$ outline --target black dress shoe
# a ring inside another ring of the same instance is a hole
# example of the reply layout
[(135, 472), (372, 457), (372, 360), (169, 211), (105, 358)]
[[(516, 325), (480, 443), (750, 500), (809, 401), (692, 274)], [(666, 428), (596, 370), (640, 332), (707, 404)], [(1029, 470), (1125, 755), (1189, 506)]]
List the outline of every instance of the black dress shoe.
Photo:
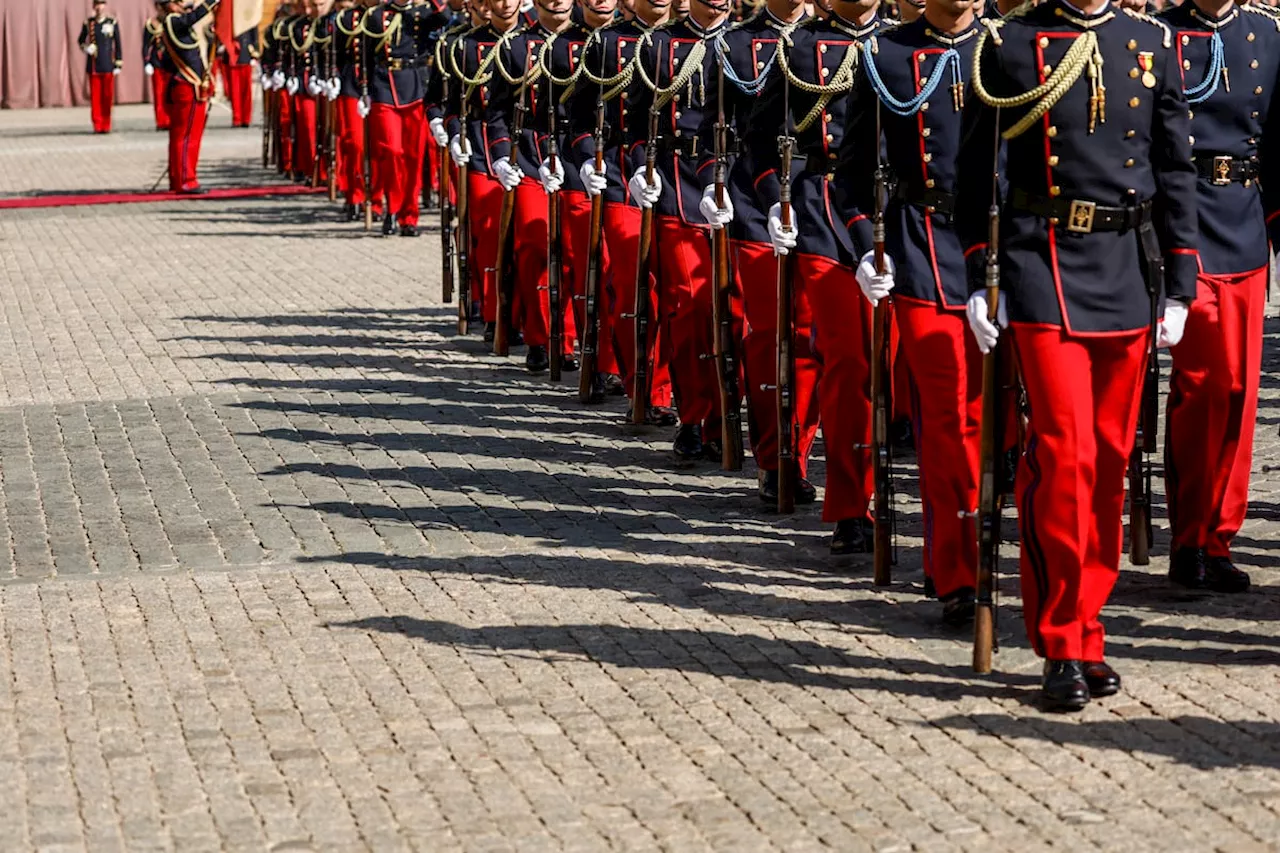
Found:
[(195, 186), (180, 191), (180, 195), (199, 196), (208, 194), (209, 190), (201, 186)]
[(355, 204), (347, 203), (343, 205), (342, 221), (353, 222), (357, 220), (359, 215)]
[(579, 363), (576, 358), (570, 355), (565, 355), (561, 361), (561, 370), (567, 372), (575, 372), (579, 370)]
[(796, 485), (795, 501), (797, 505), (808, 505), (815, 502), (817, 496), (816, 489), (808, 479), (801, 477)]
[(614, 373), (604, 374), (604, 383), (605, 393), (610, 396), (625, 396), (626, 390), (624, 384), (620, 375)]
[(483, 335), (483, 341), (487, 344), (492, 344), (495, 338), (496, 332), (496, 322), (485, 323)]
[(1225, 557), (1210, 557), (1204, 549), (1180, 548), (1173, 555), (1170, 562), (1169, 577), (1175, 583), (1193, 589), (1199, 589), (1225, 593), (1244, 593), (1250, 588), (1250, 579), (1248, 574), (1234, 566), (1230, 559)]
[(975, 600), (974, 591), (969, 588), (963, 588), (947, 595), (943, 600), (942, 621), (948, 626), (955, 628), (962, 628), (973, 622), (975, 610)]
[(723, 445), (720, 439), (710, 439), (703, 442), (703, 454), (707, 459), (718, 463), (722, 461), (724, 450)]
[(1208, 557), (1208, 570), (1209, 588), (1216, 592), (1235, 594), (1247, 592), (1250, 587), (1250, 578), (1248, 574), (1236, 567), (1228, 557)]
[(703, 446), (701, 426), (697, 424), (685, 424), (680, 426), (673, 442), (673, 452), (677, 460), (687, 462), (695, 460), (703, 456)]
[(401, 226), (399, 232), (401, 237), (413, 238), (418, 236), (419, 232), (417, 226), (407, 224)]
[(535, 374), (539, 374), (547, 371), (549, 366), (549, 360), (546, 348), (539, 346), (530, 346), (526, 358), (526, 367), (529, 372)]
[(1090, 689), (1085, 679), (1082, 662), (1078, 660), (1046, 660), (1041, 691), (1041, 703), (1043, 710), (1050, 712), (1079, 711), (1088, 704), (1090, 697)]
[(1090, 695), (1095, 698), (1111, 696), (1119, 692), (1121, 685), (1121, 679), (1118, 673), (1105, 662), (1086, 662), (1083, 666), (1083, 673)]
[(675, 426), (678, 422), (678, 417), (676, 412), (673, 408), (661, 406), (652, 406), (647, 409), (646, 416), (646, 423), (650, 425), (664, 427)]
[(524, 346), (525, 342), (521, 331), (517, 330), (512, 330), (509, 334), (509, 346), (514, 347)]
[(396, 232), (398, 227), (395, 215), (388, 212), (385, 216), (382, 223), (381, 232), (383, 236), (391, 236)]
[(830, 545), (830, 553), (837, 556), (846, 555), (871, 553), (873, 549), (873, 540), (866, 535), (865, 526), (862, 519), (853, 518), (837, 522)]

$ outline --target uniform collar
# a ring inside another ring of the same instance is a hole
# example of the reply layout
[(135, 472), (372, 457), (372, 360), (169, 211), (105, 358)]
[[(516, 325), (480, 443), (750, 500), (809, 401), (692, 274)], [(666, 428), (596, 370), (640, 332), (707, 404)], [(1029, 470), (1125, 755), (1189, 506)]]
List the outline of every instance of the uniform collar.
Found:
[(724, 30), (727, 26), (728, 22), (727, 18), (711, 28), (704, 29), (691, 16), (685, 17), (685, 22), (692, 32), (705, 38), (716, 34)]
[(1092, 13), (1083, 12), (1067, 0), (1057, 0), (1056, 14), (1072, 24), (1084, 30), (1088, 30), (1101, 25), (1113, 19), (1116, 13), (1113, 5), (1109, 2), (1096, 12)]
[(945, 47), (953, 48), (973, 38), (978, 33), (978, 25), (976, 17), (965, 30), (955, 34), (946, 34), (936, 28), (922, 15), (919, 20), (923, 23), (923, 32), (926, 37)]
[(1218, 30), (1235, 20), (1239, 14), (1239, 7), (1233, 4), (1229, 11), (1221, 17), (1215, 17), (1202, 10), (1191, 0), (1185, 0), (1191, 17), (1211, 30)]
[[(764, 20), (767, 25), (775, 29), (780, 30), (790, 26), (789, 22), (784, 21), (778, 17), (770, 10), (766, 6), (764, 10)], [(804, 15), (800, 17), (797, 22), (804, 20)]]
[(856, 39), (864, 39), (875, 33), (881, 23), (878, 14), (867, 24), (860, 27), (833, 12), (827, 20), (834, 28)]

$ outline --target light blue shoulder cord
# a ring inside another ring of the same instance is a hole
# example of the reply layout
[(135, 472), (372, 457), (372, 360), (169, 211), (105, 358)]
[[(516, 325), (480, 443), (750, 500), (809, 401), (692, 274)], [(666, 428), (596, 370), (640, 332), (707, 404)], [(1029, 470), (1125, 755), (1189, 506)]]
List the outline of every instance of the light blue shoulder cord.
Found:
[(1212, 34), (1210, 40), (1210, 57), (1208, 70), (1204, 79), (1198, 84), (1190, 89), (1184, 88), (1184, 93), (1189, 103), (1193, 105), (1201, 103), (1213, 95), (1218, 88), (1225, 62), (1223, 43), (1219, 34), (1216, 30)]
[(892, 112), (900, 116), (907, 117), (915, 115), (926, 101), (931, 98), (942, 81), (943, 75), (950, 66), (953, 85), (961, 85), (963, 81), (960, 55), (954, 48), (950, 48), (941, 54), (930, 76), (916, 96), (908, 101), (899, 100), (890, 92), (880, 76), (874, 60), (874, 53), (870, 50), (863, 50), (862, 62), (872, 87), (883, 104)]

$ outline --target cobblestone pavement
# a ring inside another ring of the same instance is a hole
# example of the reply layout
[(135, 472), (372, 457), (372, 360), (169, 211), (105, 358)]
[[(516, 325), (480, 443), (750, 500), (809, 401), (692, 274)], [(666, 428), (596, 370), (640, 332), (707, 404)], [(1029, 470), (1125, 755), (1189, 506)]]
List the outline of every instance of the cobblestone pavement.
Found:
[[(560, 389), (454, 335), (439, 296), (435, 241), (365, 238), (314, 198), (12, 211), (0, 218), (0, 764), (0, 850), (578, 850), (1268, 850), (1280, 845), (1280, 575), (1270, 543), (1278, 533), (1276, 321), (1270, 327), (1253, 517), (1240, 542), (1258, 589), (1238, 600), (1183, 594), (1164, 583), (1165, 559), (1125, 572), (1106, 620), (1127, 690), (1070, 718), (1042, 715), (1031, 705), (1038, 669), (1023, 640), (1015, 577), (1005, 577), (997, 675), (971, 677), (967, 637), (946, 632), (919, 593), (919, 510), (908, 465), (900, 477), (900, 556), (894, 587), (874, 589), (863, 561), (832, 573), (816, 511), (781, 519), (757, 507), (751, 476), (671, 466), (664, 433), (630, 433), (616, 404), (586, 410)], [(25, 175), (2, 170), (2, 192), (85, 183), (93, 156), (24, 160)], [(17, 131), (28, 146), (59, 150), (82, 116), (3, 116), (0, 163)], [(149, 171), (153, 153), (130, 133), (91, 141), (137, 175)], [(256, 137), (215, 131), (214, 170), (250, 163)]]

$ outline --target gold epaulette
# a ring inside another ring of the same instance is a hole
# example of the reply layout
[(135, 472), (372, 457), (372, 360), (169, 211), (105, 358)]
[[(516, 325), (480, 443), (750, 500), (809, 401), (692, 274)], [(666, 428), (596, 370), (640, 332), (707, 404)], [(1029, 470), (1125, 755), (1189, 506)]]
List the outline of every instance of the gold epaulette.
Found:
[(351, 10), (356, 12), (353, 27), (349, 30), (344, 27), (342, 21), (342, 13), (338, 14), (335, 19), (335, 26), (337, 30), (347, 37), (354, 37), (361, 33), (363, 14), (360, 10)]
[(1123, 8), (1123, 12), (1132, 19), (1146, 23), (1159, 28), (1162, 32), (1162, 41), (1163, 47), (1167, 49), (1172, 46), (1172, 32), (1166, 24), (1150, 15), (1127, 8)]
[(1271, 7), (1260, 7), (1251, 2), (1244, 5), (1237, 6), (1244, 12), (1250, 13), (1264, 18), (1276, 26), (1277, 31), (1280, 31), (1280, 10), (1276, 10)]

